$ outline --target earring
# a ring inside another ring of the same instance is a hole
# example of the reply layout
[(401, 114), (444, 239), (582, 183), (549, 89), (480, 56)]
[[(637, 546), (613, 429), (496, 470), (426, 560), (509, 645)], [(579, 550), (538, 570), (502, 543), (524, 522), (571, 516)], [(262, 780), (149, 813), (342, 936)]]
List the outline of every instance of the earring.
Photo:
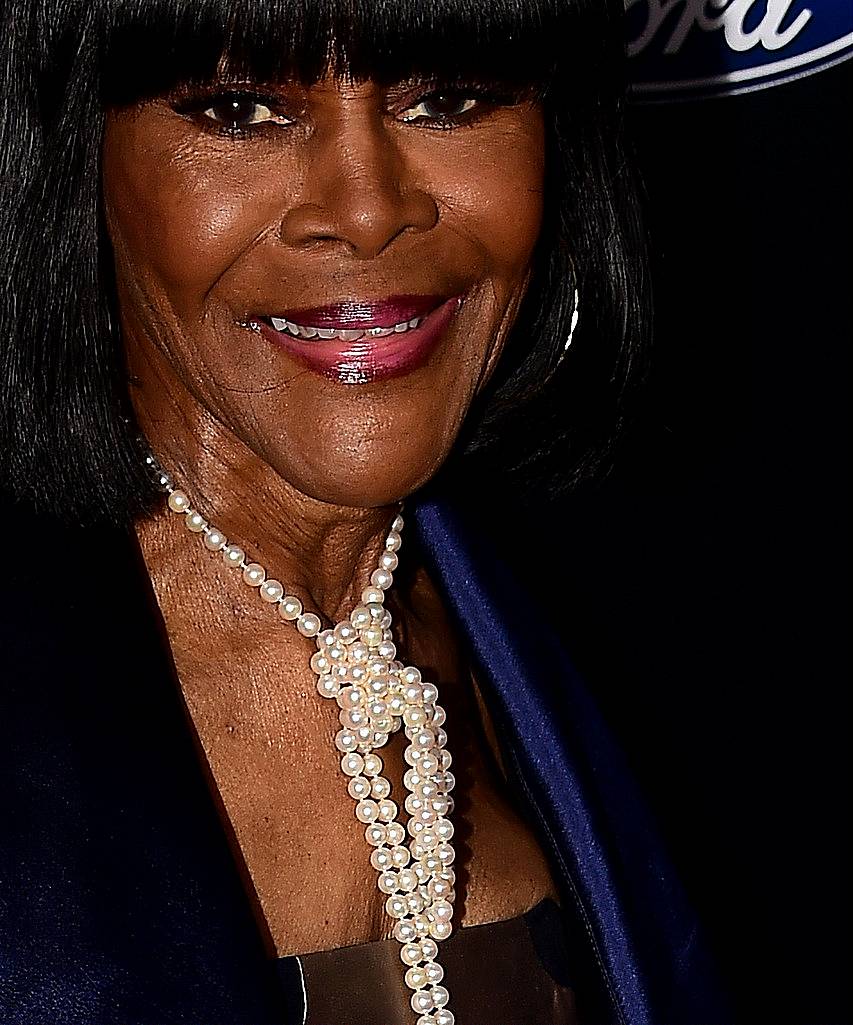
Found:
[(574, 307), (571, 319), (569, 333), (563, 349), (563, 353), (560, 358), (561, 360), (571, 345), (572, 340), (579, 318), (579, 297), (577, 287), (574, 290)]

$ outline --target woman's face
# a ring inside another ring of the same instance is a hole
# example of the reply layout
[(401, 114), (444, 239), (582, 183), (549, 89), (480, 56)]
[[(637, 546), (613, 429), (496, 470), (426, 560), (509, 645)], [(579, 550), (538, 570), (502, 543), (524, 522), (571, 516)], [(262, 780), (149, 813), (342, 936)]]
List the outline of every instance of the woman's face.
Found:
[(156, 365), (156, 382), (146, 373), (136, 403), (156, 405), (165, 394), (186, 396), (302, 493), (326, 502), (370, 507), (398, 500), (427, 480), (445, 458), (475, 394), (491, 373), (526, 286), (528, 270), (542, 215), (543, 129), (540, 109), (531, 101), (492, 100), (466, 90), (437, 94), (412, 83), (389, 88), (328, 78), (309, 88), (293, 85), (227, 87), (197, 96), (155, 100), (108, 116), (103, 165), (107, 222), (116, 257), (119, 300), (131, 371)]

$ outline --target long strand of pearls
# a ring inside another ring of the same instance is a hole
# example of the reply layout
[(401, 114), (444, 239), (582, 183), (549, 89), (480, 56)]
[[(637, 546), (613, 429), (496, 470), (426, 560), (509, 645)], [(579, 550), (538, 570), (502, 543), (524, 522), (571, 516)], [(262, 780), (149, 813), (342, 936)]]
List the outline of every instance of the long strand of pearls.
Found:
[[(337, 701), (341, 728), (334, 737), (349, 794), (355, 802), (355, 817), (363, 825), (379, 890), (386, 896), (385, 911), (394, 921), (393, 936), (401, 945), (400, 954), (418, 1025), (455, 1025), (441, 965), (437, 963), (438, 943), (451, 936), (455, 878), (451, 795), (455, 783), (444, 728), (445, 715), (434, 684), (424, 681), (419, 670), (398, 660), (391, 629), (392, 615), (384, 605), (385, 592), (391, 587), (402, 540), (403, 518), (397, 515), (386, 538), (378, 566), (348, 618), (325, 630), (318, 615), (304, 611), (301, 601), (276, 580), (193, 507), (186, 493), (176, 488), (151, 454), (144, 458), (167, 496), (168, 509), (184, 518), (186, 530), (198, 535), (206, 551), (220, 554), (226, 566), (239, 572), (245, 584), (255, 589), (262, 601), (276, 607), (281, 620), (293, 622), (301, 635), (316, 638), (317, 650), (310, 659), (320, 697)], [(398, 819), (398, 806), (391, 798), (391, 783), (382, 775), (383, 761), (375, 751), (402, 727), (409, 742), (403, 755), (409, 767), (402, 779), (408, 793), (403, 804), (409, 816), (405, 829)]]

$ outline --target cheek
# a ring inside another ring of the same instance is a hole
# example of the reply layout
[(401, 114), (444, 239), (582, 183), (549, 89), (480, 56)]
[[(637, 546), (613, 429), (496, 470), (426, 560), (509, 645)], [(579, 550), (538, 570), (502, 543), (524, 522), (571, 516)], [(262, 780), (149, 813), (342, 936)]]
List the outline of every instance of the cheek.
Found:
[(212, 160), (202, 145), (196, 149), (155, 132), (141, 119), (122, 117), (108, 126), (103, 153), (104, 192), (108, 226), (116, 251), (130, 263), (134, 274), (141, 274), (155, 291), (165, 289), (171, 302), (177, 300), (187, 313), (192, 306), (200, 306), (206, 293), (272, 221), (275, 212), (271, 190), (259, 187), (258, 177), (249, 161)]
[(539, 119), (534, 119), (487, 138), (472, 138), (463, 144), (456, 141), (444, 160), (439, 152), (431, 154), (435, 196), (443, 208), (448, 225), (482, 254), (484, 266), (497, 285), (513, 286), (525, 273), (534, 247), (540, 233), (543, 209), (543, 179), (544, 175), (542, 131)]

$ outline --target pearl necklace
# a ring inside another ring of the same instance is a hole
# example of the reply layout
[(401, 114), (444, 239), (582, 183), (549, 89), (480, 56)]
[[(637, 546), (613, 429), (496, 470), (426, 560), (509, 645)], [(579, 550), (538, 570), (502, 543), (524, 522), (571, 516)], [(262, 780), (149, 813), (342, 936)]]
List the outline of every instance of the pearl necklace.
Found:
[[(406, 984), (413, 992), (410, 1001), (419, 1025), (454, 1025), (455, 1017), (448, 1007), (449, 992), (441, 983), (444, 969), (437, 963), (438, 943), (451, 936), (455, 878), (451, 795), (455, 782), (443, 724), (446, 718), (435, 685), (424, 681), (419, 670), (398, 660), (391, 630), (392, 616), (383, 601), (397, 567), (403, 518), (397, 515), (385, 540), (383, 552), (357, 607), (332, 629), (323, 629), (319, 616), (303, 609), (302, 603), (215, 527), (191, 503), (149, 453), (144, 459), (167, 496), (168, 510), (183, 517), (186, 530), (198, 535), (206, 551), (220, 554), (226, 566), (240, 572), (243, 582), (257, 592), (261, 600), (276, 608), (282, 621), (293, 622), (301, 635), (316, 638), (317, 650), (310, 659), (320, 697), (337, 701), (341, 726), (334, 739), (357, 819), (363, 825), (379, 890), (386, 896), (385, 909), (394, 922), (392, 935), (400, 944)], [(392, 784), (382, 776), (383, 760), (374, 752), (402, 727), (410, 743), (403, 754), (409, 767), (402, 779), (408, 793), (403, 804), (410, 817), (405, 828), (398, 820), (398, 806), (390, 797)]]

